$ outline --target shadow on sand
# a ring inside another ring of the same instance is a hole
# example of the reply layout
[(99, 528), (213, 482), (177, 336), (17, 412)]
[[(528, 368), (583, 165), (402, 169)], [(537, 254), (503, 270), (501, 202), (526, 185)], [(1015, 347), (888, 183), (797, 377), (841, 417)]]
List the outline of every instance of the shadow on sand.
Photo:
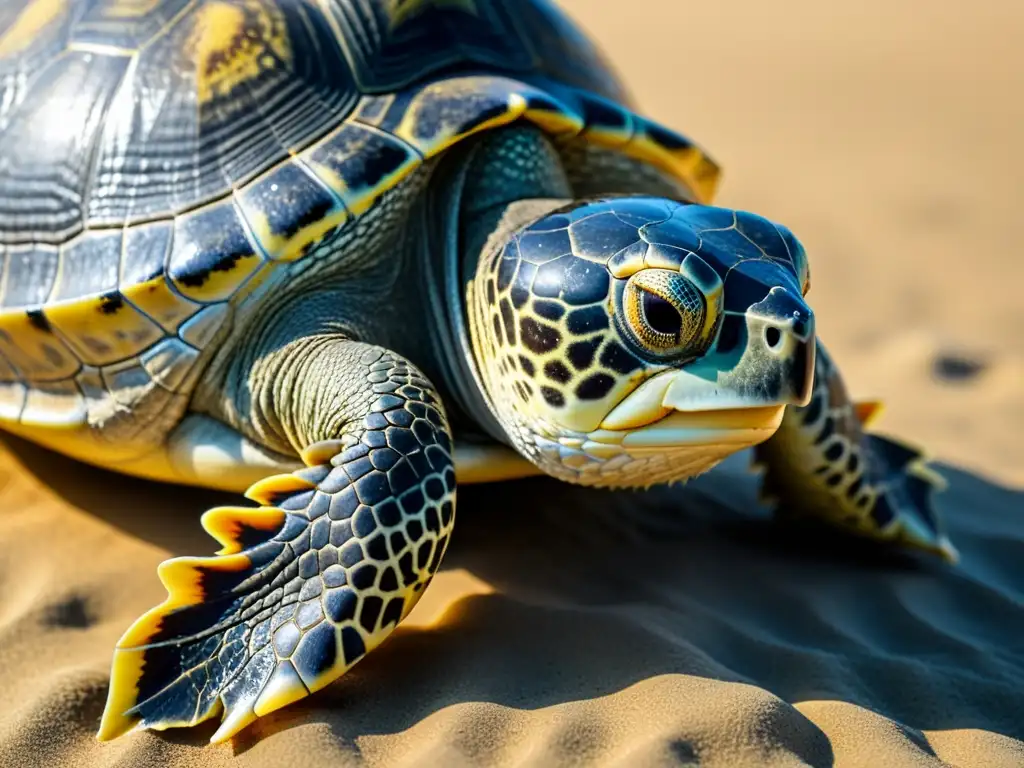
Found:
[[(404, 628), (339, 682), (308, 700), (264, 719), (235, 739), (235, 750), (244, 752), (270, 734), (310, 722), (327, 723), (339, 742), (352, 746), (359, 736), (403, 732), (444, 707), (465, 702), (487, 702), (526, 711), (605, 696), (659, 676), (678, 675), (755, 685), (790, 703), (829, 700), (850, 702), (893, 719), (922, 750), (931, 752), (921, 731), (979, 728), (1024, 740), (1021, 693), (1024, 682), (1024, 494), (955, 468), (941, 467), (951, 486), (937, 502), (964, 560), (956, 568), (819, 531), (776, 526), (755, 502), (756, 483), (740, 455), (684, 488), (613, 494), (538, 480), (462, 489), (456, 530), (443, 569), (464, 569), (493, 588), (493, 593), (458, 598), (431, 629)], [(200, 513), (211, 505), (238, 502), (234, 495), (150, 483), (90, 468), (16, 439), (3, 438), (24, 467), (71, 504), (177, 555), (210, 553), (212, 545), (197, 523)], [(773, 724), (797, 756), (814, 766), (833, 764), (830, 739), (799, 711), (783, 704)], [(169, 731), (159, 737), (174, 743), (202, 745), (214, 728), (211, 724), (189, 731)], [(693, 753), (692, 744), (678, 743), (679, 755)]]

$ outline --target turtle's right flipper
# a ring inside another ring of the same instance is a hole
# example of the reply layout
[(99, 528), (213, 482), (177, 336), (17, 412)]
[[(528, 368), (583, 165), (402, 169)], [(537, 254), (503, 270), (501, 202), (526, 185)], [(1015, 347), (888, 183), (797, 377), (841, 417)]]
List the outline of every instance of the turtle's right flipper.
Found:
[(136, 727), (160, 729), (198, 724), (223, 712), (223, 722), (211, 740), (224, 741), (257, 718), (326, 686), (378, 645), (411, 610), (441, 561), (454, 520), (455, 485), (450, 436), (444, 412), (432, 387), (413, 367), (390, 353), (361, 354), (365, 375), (349, 379), (360, 384), (365, 414), (335, 439), (311, 445), (303, 454), (310, 466), (294, 473), (274, 476), (253, 485), (246, 494), (263, 507), (212, 509), (203, 516), (203, 526), (223, 545), (217, 557), (180, 557), (161, 564), (158, 573), (169, 594), (167, 600), (138, 619), (121, 638), (114, 655), (111, 684), (99, 734), (100, 740), (112, 739)]
[(755, 448), (755, 462), (765, 468), (762, 496), (778, 505), (778, 514), (789, 517), (808, 517), (866, 536), (938, 554), (949, 562), (957, 561), (957, 552), (945, 534), (933, 505), (933, 493), (946, 485), (942, 477), (928, 466), (924, 453), (916, 447), (865, 430), (880, 409), (879, 403), (852, 403), (837, 368), (819, 341), (816, 352), (815, 378), (811, 400), (805, 407), (788, 406), (781, 425), (773, 437)]

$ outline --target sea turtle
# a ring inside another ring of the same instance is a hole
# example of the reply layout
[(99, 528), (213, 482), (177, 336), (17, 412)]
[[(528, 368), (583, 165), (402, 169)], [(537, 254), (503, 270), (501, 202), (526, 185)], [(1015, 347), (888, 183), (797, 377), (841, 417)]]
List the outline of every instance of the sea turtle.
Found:
[(0, 7), (0, 418), (5, 429), (89, 463), (166, 481), (240, 490), (260, 505), (211, 509), (201, 523), (223, 547), (216, 556), (175, 558), (158, 569), (169, 597), (131, 625), (118, 644), (99, 738), (111, 739), (135, 727), (187, 726), (223, 714), (213, 741), (226, 739), (257, 718), (329, 684), (379, 644), (409, 612), (439, 566), (453, 528), (456, 484), (544, 473), (571, 483), (638, 488), (694, 476), (735, 451), (757, 444), (766, 490), (786, 512), (954, 557), (929, 502), (939, 481), (917, 450), (861, 430), (875, 408), (851, 403), (835, 366), (815, 338), (805, 251), (789, 230), (752, 214), (709, 206), (719, 170), (699, 146), (639, 115), (594, 46), (544, 0), (13, 0)]

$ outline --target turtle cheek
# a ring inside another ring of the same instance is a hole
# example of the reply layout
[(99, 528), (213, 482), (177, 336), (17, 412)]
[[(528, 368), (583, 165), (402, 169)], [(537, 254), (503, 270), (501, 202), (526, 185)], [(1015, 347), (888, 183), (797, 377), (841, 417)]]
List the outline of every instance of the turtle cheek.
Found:
[(594, 431), (619, 401), (636, 388), (649, 374), (648, 366), (625, 347), (603, 307), (568, 309), (556, 320), (543, 303), (534, 301), (519, 317), (516, 364), (505, 369), (516, 382), (512, 384), (516, 399), (515, 405), (520, 423), (526, 423), (536, 433), (551, 437), (569, 437)]
[(634, 356), (620, 340), (604, 302), (576, 307), (558, 297), (538, 296), (531, 292), (525, 302), (514, 297), (515, 283), (511, 282), (502, 290), (496, 280), (493, 291), (486, 290), (484, 318), (479, 324), (486, 334), (484, 353), (490, 395), (496, 408), (505, 412), (506, 419), (540, 438), (557, 438), (586, 433), (596, 429), (618, 401), (635, 388), (646, 375), (644, 363)]

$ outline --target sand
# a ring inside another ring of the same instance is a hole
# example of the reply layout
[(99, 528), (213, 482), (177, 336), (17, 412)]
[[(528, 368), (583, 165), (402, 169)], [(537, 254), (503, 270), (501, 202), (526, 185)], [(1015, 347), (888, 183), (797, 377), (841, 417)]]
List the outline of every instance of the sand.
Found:
[(809, 248), (819, 328), (858, 396), (881, 396), (889, 403), (884, 429), (931, 446), (951, 484), (938, 503), (964, 559), (958, 568), (777, 529), (755, 503), (755, 484), (742, 455), (681, 491), (615, 497), (539, 481), (465, 491), (457, 531), (442, 571), (415, 612), (393, 638), (341, 681), (298, 706), (262, 720), (227, 746), (207, 747), (213, 728), (138, 734), (102, 746), (92, 739), (105, 700), (110, 650), (130, 620), (163, 597), (153, 569), (166, 556), (212, 551), (197, 522), (201, 511), (230, 497), (146, 483), (89, 469), (15, 439), (4, 440), (0, 458), (0, 766), (146, 766), (550, 765), (855, 766), (1024, 767), (1024, 395), (1024, 313), (1019, 204), (1024, 200), (1024, 56), (1024, 14), (1018, 0), (952, 0), (775, 1), (575, 0), (564, 4), (602, 42), (646, 112), (703, 142), (727, 168), (721, 203), (760, 211), (792, 226)]

